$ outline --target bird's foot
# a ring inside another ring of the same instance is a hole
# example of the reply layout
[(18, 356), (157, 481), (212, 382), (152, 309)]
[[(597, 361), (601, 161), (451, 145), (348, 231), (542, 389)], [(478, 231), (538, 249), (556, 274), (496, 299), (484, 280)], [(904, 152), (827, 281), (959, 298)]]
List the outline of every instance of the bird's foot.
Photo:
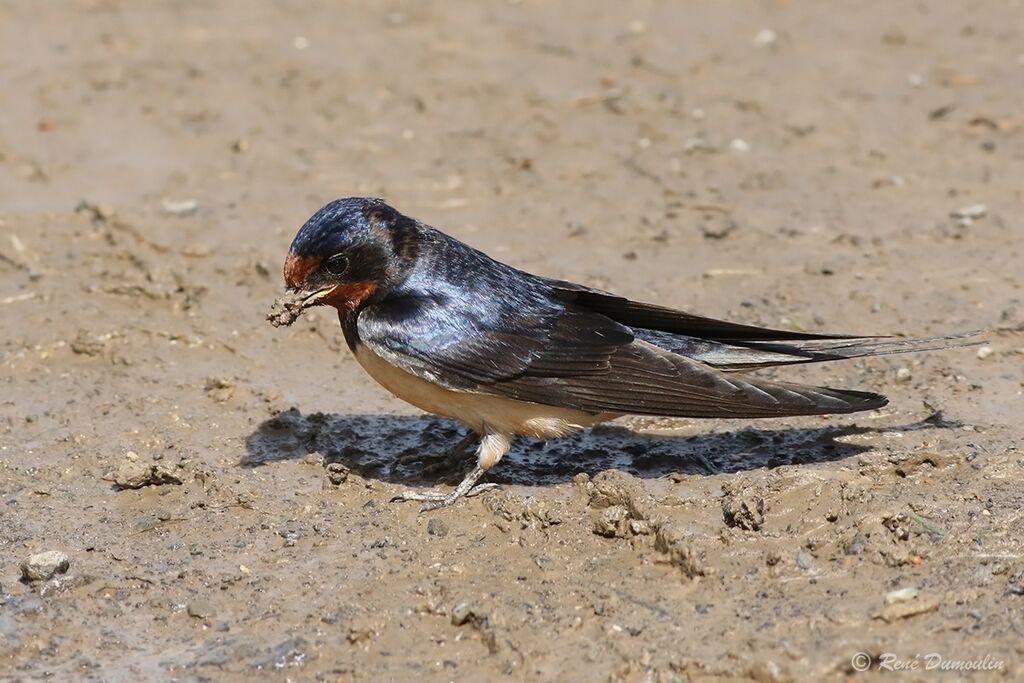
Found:
[(476, 484), (477, 480), (486, 472), (477, 464), (456, 488), (449, 492), (429, 491), (419, 492), (410, 490), (402, 492), (391, 498), (391, 502), (408, 501), (419, 501), (424, 503), (420, 509), (421, 513), (450, 506), (463, 497), (470, 497), (478, 495), (486, 491), (495, 489), (499, 485), (492, 483)]

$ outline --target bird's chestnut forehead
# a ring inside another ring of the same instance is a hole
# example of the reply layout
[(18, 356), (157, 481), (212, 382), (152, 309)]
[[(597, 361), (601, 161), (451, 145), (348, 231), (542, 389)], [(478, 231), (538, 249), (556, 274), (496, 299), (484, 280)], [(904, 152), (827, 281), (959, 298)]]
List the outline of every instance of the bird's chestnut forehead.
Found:
[(283, 271), (286, 284), (290, 289), (300, 289), (305, 283), (310, 274), (318, 269), (322, 261), (321, 257), (315, 256), (301, 256), (293, 252), (289, 252), (285, 259)]

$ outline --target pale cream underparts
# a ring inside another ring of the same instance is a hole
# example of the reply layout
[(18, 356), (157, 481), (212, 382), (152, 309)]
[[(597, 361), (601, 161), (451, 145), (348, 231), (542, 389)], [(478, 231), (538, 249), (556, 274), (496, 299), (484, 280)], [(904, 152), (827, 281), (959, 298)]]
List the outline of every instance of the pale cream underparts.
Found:
[(496, 465), (510, 447), (513, 434), (544, 439), (561, 437), (594, 424), (616, 418), (617, 414), (604, 413), (598, 414), (478, 393), (456, 391), (442, 387), (411, 374), (389, 363), (363, 345), (358, 345), (355, 355), (359, 363), (370, 376), (395, 396), (425, 411), (460, 421), (482, 436), (477, 453), (479, 467), (486, 470)]

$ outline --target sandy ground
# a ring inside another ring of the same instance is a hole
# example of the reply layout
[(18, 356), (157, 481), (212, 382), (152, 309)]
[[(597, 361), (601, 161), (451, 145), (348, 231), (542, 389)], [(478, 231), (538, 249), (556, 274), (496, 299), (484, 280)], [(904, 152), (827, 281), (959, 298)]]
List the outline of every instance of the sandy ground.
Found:
[[(1024, 179), (1024, 5), (1017, 0), (954, 2), (386, 2), (153, 2), (0, 0), (0, 680), (395, 680), (720, 681), (1021, 679), (1024, 675), (1024, 543), (1021, 538)], [(761, 422), (628, 419), (557, 443), (520, 442), (491, 477), (502, 489), (427, 516), (388, 499), (398, 491), (456, 481), (398, 457), (445, 450), (462, 428), (403, 405), (365, 377), (344, 346), (335, 316), (322, 308), (288, 329), (273, 330), (263, 316), (283, 289), (280, 266), (294, 231), (325, 200), (353, 194), (378, 196), (516, 266), (711, 315), (764, 324), (843, 332), (928, 334), (985, 328), (990, 346), (785, 371), (786, 378), (886, 392), (893, 403), (876, 414)], [(22, 580), (21, 561), (50, 549), (67, 553), (71, 567), (51, 580)], [(928, 671), (932, 652), (947, 666), (979, 660), (986, 672)], [(115, 480), (156, 474), (163, 484), (125, 489)], [(914, 671), (877, 671), (882, 654)], [(857, 652), (871, 656), (871, 673), (857, 673)]]

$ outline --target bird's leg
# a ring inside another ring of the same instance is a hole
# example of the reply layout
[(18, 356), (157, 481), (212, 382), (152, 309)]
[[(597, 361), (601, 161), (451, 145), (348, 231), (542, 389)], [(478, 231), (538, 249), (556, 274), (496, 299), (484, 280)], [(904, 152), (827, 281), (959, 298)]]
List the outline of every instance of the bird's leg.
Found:
[(477, 438), (477, 434), (471, 430), (454, 446), (443, 453), (421, 454), (417, 453), (403, 456), (397, 459), (396, 464), (423, 463), (428, 466), (424, 468), (425, 472), (430, 473), (449, 469), (460, 463), (470, 455), (470, 447)]
[(412, 500), (424, 502), (419, 512), (424, 512), (450, 506), (461, 498), (474, 496), (497, 487), (497, 484), (489, 483), (480, 484), (476, 483), (485, 472), (498, 462), (511, 445), (511, 441), (508, 435), (491, 433), (486, 430), (477, 450), (477, 463), (456, 488), (449, 492), (429, 491), (422, 492), (408, 491), (400, 493), (392, 498), (391, 502)]

